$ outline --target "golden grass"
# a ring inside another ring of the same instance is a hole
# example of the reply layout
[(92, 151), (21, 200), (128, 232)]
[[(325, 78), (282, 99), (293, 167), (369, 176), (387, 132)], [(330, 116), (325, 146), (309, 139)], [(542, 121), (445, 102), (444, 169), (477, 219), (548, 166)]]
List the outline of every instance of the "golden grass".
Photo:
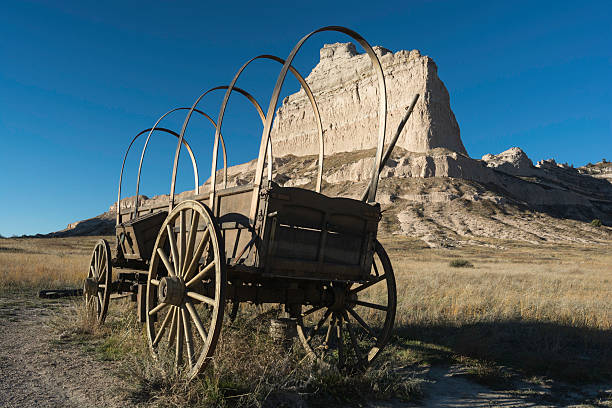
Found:
[[(543, 244), (539, 246), (494, 240), (488, 240), (492, 247), (470, 246), (457, 249), (424, 249), (422, 241), (384, 235), (381, 239), (389, 254), (396, 274), (398, 297), (395, 335), (391, 349), (405, 361), (421, 364), (437, 361), (448, 361), (449, 355), (456, 362), (466, 358), (511, 367), (526, 373), (577, 381), (609, 381), (612, 377), (612, 245), (561, 245)], [(68, 286), (79, 287), (85, 275), (91, 252), (99, 236), (56, 239), (0, 239), (0, 291), (35, 289)], [(474, 268), (453, 268), (448, 265), (457, 258), (472, 263)]]
[[(612, 245), (541, 245), (537, 247), (509, 242), (491, 242), (503, 248), (471, 247), (451, 250), (445, 249), (419, 249), (419, 242), (412, 242), (412, 249), (403, 239), (388, 237), (384, 242), (389, 250), (395, 269), (398, 291), (396, 330), (400, 337), (400, 343), (411, 349), (410, 342), (422, 342), (443, 348), (442, 354), (449, 350), (459, 359), (467, 357), (512, 367), (524, 372), (578, 382), (607, 381), (612, 377)], [(449, 268), (449, 261), (460, 258), (473, 263), (473, 268)]]
[(100, 237), (77, 237), (75, 238), (24, 238), (0, 239), (0, 291), (13, 290), (29, 290), (45, 288), (80, 287), (86, 274), (93, 247)]
[[(390, 254), (395, 270), (398, 290), (398, 303), (397, 324), (460, 324), (506, 320), (538, 321), (605, 330), (612, 329), (612, 246), (541, 245), (537, 247), (507, 243), (504, 249), (481, 247), (469, 247), (453, 250), (439, 249), (413, 250), (408, 251), (400, 249), (401, 243), (397, 238), (384, 241), (391, 249)], [(449, 268), (449, 261), (460, 258), (473, 264), (474, 268)]]

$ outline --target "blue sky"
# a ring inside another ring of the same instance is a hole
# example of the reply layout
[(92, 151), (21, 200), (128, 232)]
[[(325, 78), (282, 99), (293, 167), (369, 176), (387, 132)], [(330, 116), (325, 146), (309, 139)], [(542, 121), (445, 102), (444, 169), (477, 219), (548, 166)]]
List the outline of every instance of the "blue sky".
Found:
[[(612, 157), (612, 2), (521, 2), (402, 1), (398, 2), (279, 2), (117, 2), (5, 1), (0, 6), (0, 233), (4, 235), (44, 233), (64, 228), (70, 222), (103, 213), (116, 198), (121, 159), (130, 139), (173, 106), (189, 106), (204, 89), (229, 82), (236, 69), (250, 57), (267, 52), (284, 58), (303, 34), (326, 25), (345, 25), (362, 34), (372, 44), (395, 50), (417, 48), (434, 59), (451, 97), (451, 104), (460, 126), (463, 142), (472, 158), (500, 151), (520, 145), (534, 161), (552, 157), (559, 161), (580, 165)], [(239, 98), (233, 98), (223, 124), (231, 165), (254, 158), (260, 134), (260, 123), (250, 107)], [(153, 138), (144, 164), (141, 192), (148, 195), (168, 193), (175, 140), (161, 133)], [(266, 106), (279, 68), (271, 62), (260, 62), (241, 77), (238, 85), (248, 89)], [(212, 133), (209, 124), (194, 119), (189, 139), (198, 155), (202, 183), (209, 174)], [(341, 34), (324, 33), (313, 38), (298, 55), (295, 65), (305, 76), (318, 61), (318, 49), (325, 43), (349, 40)], [(134, 194), (137, 163), (142, 145), (137, 145), (128, 158), (124, 187), (127, 196)], [(192, 188), (192, 175), (186, 157), (182, 154), (178, 190)], [(201, 106), (216, 119), (222, 92), (206, 100)], [(164, 122), (166, 127), (180, 128), (182, 113)], [(296, 83), (287, 82), (285, 93), (296, 90)]]

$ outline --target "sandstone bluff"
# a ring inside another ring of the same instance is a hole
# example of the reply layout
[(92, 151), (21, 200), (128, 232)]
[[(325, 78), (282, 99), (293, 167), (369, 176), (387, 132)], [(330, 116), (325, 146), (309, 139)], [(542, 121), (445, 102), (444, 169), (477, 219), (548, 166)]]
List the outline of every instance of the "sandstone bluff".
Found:
[[(320, 60), (306, 80), (312, 89), (320, 109), (324, 129), (325, 153), (330, 154), (371, 148), (376, 146), (378, 105), (378, 89), (369, 56), (358, 53), (353, 43), (337, 43), (323, 46), (320, 52)], [(387, 140), (391, 137), (403, 116), (406, 108), (415, 94), (422, 95), (397, 144), (410, 152), (423, 153), (438, 147), (443, 147), (462, 154), (467, 154), (460, 137), (460, 130), (451, 108), (448, 91), (437, 75), (437, 66), (429, 56), (422, 56), (418, 50), (393, 52), (381, 47), (374, 47), (384, 69), (388, 97)], [(278, 110), (272, 133), (275, 157), (291, 154), (301, 156), (317, 153), (317, 140), (314, 116), (305, 92), (302, 90), (286, 98)]]
[[(489, 239), (526, 241), (535, 244), (542, 242), (581, 242), (594, 244), (608, 240), (612, 234), (612, 164), (606, 161), (577, 168), (547, 160), (534, 164), (520, 148), (513, 147), (499, 154), (488, 154), (479, 159), (470, 158), (461, 140), (459, 127), (451, 108), (449, 93), (437, 74), (437, 67), (433, 60), (416, 50), (392, 52), (382, 47), (374, 47), (384, 69), (388, 96), (388, 116), (387, 141), (391, 137), (415, 93), (421, 96), (381, 176), (377, 199), (384, 207), (382, 232), (418, 239), (430, 247), (470, 244), (490, 245)], [(338, 43), (324, 46), (320, 51), (320, 60), (306, 79), (313, 91), (318, 102), (324, 129), (325, 155), (322, 193), (357, 198), (365, 187), (371, 173), (377, 130), (377, 89), (369, 58), (358, 53), (353, 43)], [(274, 156), (274, 181), (285, 186), (313, 187), (316, 169), (317, 135), (312, 109), (302, 89), (286, 98), (278, 109), (271, 136)], [(51, 234), (57, 236), (114, 233), (114, 204), (108, 212), (91, 219), (71, 224), (66, 230)], [(252, 183), (256, 160), (229, 168), (229, 186)], [(150, 198), (140, 196), (141, 205), (168, 200), (167, 194)], [(121, 201), (121, 207), (131, 207), (135, 198), (127, 198)], [(589, 222), (598, 218), (605, 225), (597, 228)], [(181, 193), (182, 198), (187, 198), (192, 192)], [(208, 180), (203, 186), (207, 192)]]

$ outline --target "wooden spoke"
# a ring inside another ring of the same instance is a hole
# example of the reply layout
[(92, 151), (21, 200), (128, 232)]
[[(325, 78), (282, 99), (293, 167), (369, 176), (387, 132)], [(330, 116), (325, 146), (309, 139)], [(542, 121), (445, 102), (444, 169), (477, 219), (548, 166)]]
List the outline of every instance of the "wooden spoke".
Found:
[(105, 270), (106, 268), (106, 262), (103, 261), (106, 261), (106, 252), (101, 249), (100, 264), (100, 271)]
[(157, 252), (162, 260), (170, 276), (174, 277), (176, 276), (175, 271), (173, 267), (170, 263), (167, 257), (162, 248), (157, 248)]
[(187, 353), (189, 366), (192, 367), (194, 363), (194, 358), (193, 338), (190, 321), (187, 317), (188, 312), (186, 312), (185, 306), (181, 306), (181, 315), (184, 328), (185, 337), (185, 341), (187, 348)]
[(104, 302), (102, 296), (100, 292), (98, 292), (97, 295), (97, 309), (100, 313), (102, 310), (103, 304)]
[[(172, 277), (176, 274), (180, 274), (178, 252), (176, 240), (174, 234), (173, 228), (169, 223), (166, 227), (168, 236), (168, 240), (170, 244), (171, 253), (174, 267)], [(161, 248), (158, 248), (158, 252), (159, 252)], [(168, 265), (165, 266), (168, 268)], [(166, 261), (163, 262), (166, 263)], [(160, 255), (161, 257), (161, 252)], [(167, 256), (166, 259), (167, 261)]]
[(159, 304), (148, 312), (149, 315), (151, 316), (155, 314), (167, 306), (169, 305), (166, 303), (161, 303)]
[(189, 266), (183, 275), (183, 280), (187, 280), (190, 279), (191, 274), (196, 270), (197, 266), (205, 248), (207, 243), (210, 236), (210, 226), (204, 233), (204, 235), (199, 243), (191, 260)]
[(178, 276), (181, 276), (183, 263), (184, 263), (186, 246), (186, 226), (185, 213), (188, 211), (181, 211), (179, 217), (179, 263), (177, 269), (176, 267)]
[(94, 269), (92, 265), (90, 265), (90, 272), (91, 276), (89, 276), (95, 278), (95, 273)]
[(361, 365), (362, 363), (363, 365), (363, 357), (360, 349), (354, 332), (351, 324), (348, 317), (348, 313), (344, 310), (344, 318), (349, 335), (352, 346), (357, 359)]
[(188, 282), (186, 283), (186, 287), (190, 287), (198, 281), (203, 279), (207, 273), (215, 267), (215, 262), (213, 261), (207, 265), (195, 276)]
[(375, 274), (378, 278), (379, 274), (378, 269), (376, 265), (376, 261), (374, 260), (373, 259), (372, 265), (375, 272)]
[(177, 311), (176, 309), (173, 305), (172, 310), (172, 314), (170, 330), (168, 338), (168, 343), (170, 347), (173, 343), (176, 335), (177, 323), (177, 317), (176, 319)]
[(183, 272), (186, 273), (188, 267), (187, 262), (192, 258), (197, 234), (197, 230), (199, 221), (199, 213), (196, 211), (192, 211), (191, 227), (188, 235), (186, 251), (182, 267)]
[(102, 260), (103, 254), (104, 252), (102, 247), (100, 245), (98, 253), (98, 260), (97, 271), (99, 275), (100, 273), (100, 272), (102, 268), (103, 261)]
[(182, 314), (179, 308), (177, 306), (176, 315), (177, 322), (176, 326), (176, 330), (177, 336), (176, 334), (175, 364), (177, 368), (181, 366), (183, 358), (182, 356), (183, 346), (183, 340), (184, 333), (182, 319)]
[(387, 311), (388, 309), (388, 307), (368, 302), (358, 300), (354, 302), (358, 305), (383, 311)]
[(106, 284), (99, 284), (98, 286), (99, 290), (100, 288), (102, 289), (106, 289)]
[(323, 325), (332, 312), (328, 309), (324, 314), (323, 316), (317, 323), (313, 328), (306, 340), (308, 342), (311, 340), (318, 330), (320, 330)]
[(105, 268), (104, 270), (103, 268), (100, 272), (100, 273), (97, 280), (98, 282), (102, 282), (106, 274)]
[(169, 310), (160, 326), (155, 338), (152, 344), (154, 348), (158, 343), (159, 343), (168, 324), (171, 316), (174, 312), (173, 310)]
[(98, 251), (98, 247), (96, 247), (94, 251), (94, 267), (93, 272), (94, 270), (94, 278), (97, 280), (98, 277), (97, 272), (99, 269), (99, 265), (98, 256), (99, 258)]
[(159, 280), (155, 279), (151, 279), (150, 281), (152, 285), (157, 286), (159, 286), (160, 282)]
[(367, 323), (363, 320), (359, 314), (352, 309), (349, 308), (348, 311), (355, 319), (366, 331), (370, 336), (376, 338), (375, 334)]
[(188, 291), (186, 294), (189, 297), (208, 304), (212, 306), (215, 306), (216, 304), (215, 300), (209, 297), (200, 294), (195, 292)]
[(383, 275), (379, 276), (375, 279), (362, 285), (350, 290), (349, 294), (354, 294), (366, 289), (382, 281), (387, 277), (384, 273)]
[(338, 314), (336, 328), (336, 333), (338, 340), (338, 352), (339, 366), (342, 367), (344, 366), (345, 357), (344, 354), (343, 335), (342, 320), (342, 316)]
[(326, 348), (330, 347), (329, 346), (329, 342), (333, 328), (336, 323), (336, 319), (334, 316), (330, 321), (327, 332), (326, 333), (325, 338), (323, 342), (323, 346)]
[(304, 317), (310, 315), (310, 314), (315, 312), (323, 308), (323, 306), (317, 306), (313, 307), (307, 311), (301, 314), (303, 315), (300, 316)]
[(186, 301), (185, 305), (195, 324), (198, 331), (204, 342), (208, 341), (207, 340), (207, 334), (204, 328), (201, 320), (195, 309), (190, 301)]

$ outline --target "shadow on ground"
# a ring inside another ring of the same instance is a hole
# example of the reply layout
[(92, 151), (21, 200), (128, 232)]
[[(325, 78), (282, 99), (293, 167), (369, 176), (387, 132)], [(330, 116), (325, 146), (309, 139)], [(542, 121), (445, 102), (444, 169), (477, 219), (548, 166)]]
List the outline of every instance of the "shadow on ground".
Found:
[(541, 376), (577, 384), (585, 384), (612, 381), (612, 330), (600, 330), (549, 323), (514, 321), (498, 321), (457, 326), (445, 325), (410, 325), (397, 328), (394, 342), (397, 347), (415, 355), (421, 361), (432, 365), (455, 362), (463, 358), (475, 359), (496, 366), (505, 366), (529, 376)]

